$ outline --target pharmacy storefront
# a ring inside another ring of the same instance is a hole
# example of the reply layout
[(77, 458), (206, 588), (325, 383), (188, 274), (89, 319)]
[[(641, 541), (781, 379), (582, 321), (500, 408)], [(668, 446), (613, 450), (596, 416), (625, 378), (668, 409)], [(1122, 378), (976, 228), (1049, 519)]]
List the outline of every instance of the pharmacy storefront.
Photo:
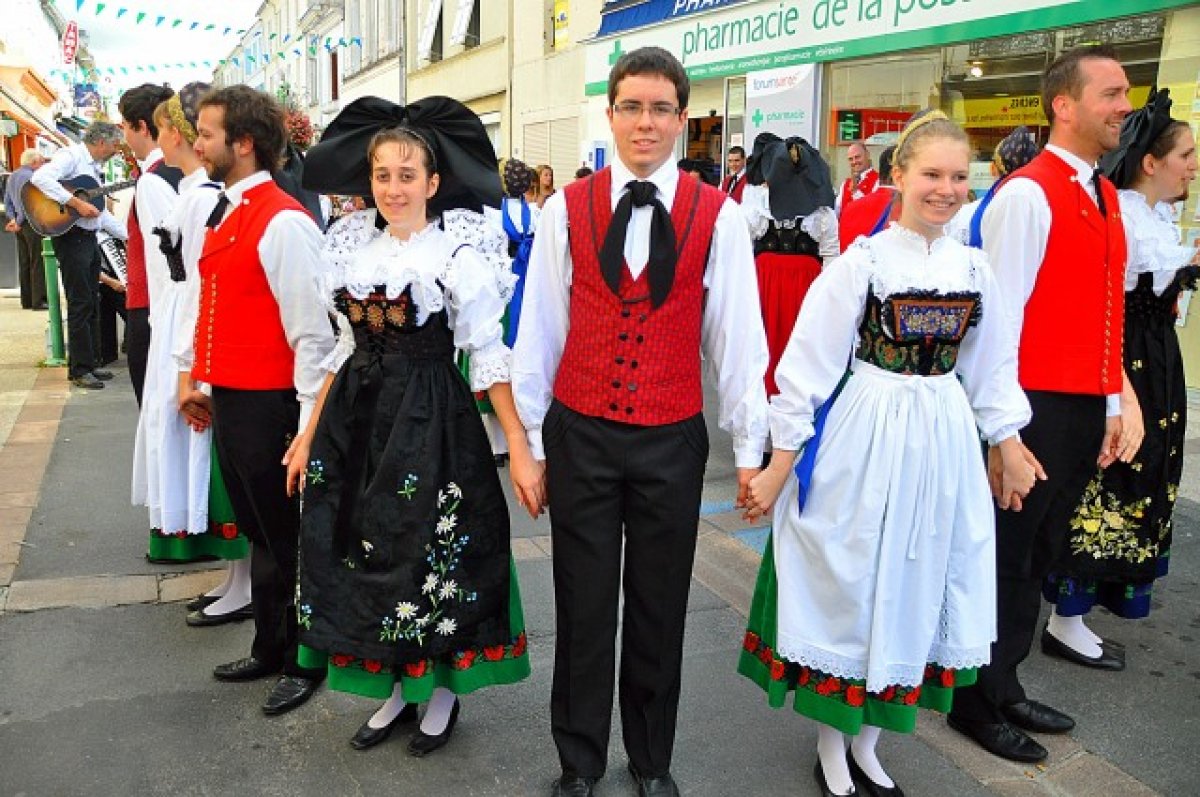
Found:
[[(1061, 52), (1094, 42), (1115, 45), (1134, 89), (1130, 101), (1140, 106), (1152, 85), (1168, 87), (1174, 100), (1173, 115), (1200, 128), (1200, 2), (1194, 0), (727, 0), (615, 0), (605, 4), (600, 31), (586, 46), (589, 139), (607, 140), (606, 76), (618, 54), (646, 45), (660, 45), (679, 56), (692, 81), (688, 131), (677, 155), (710, 162), (713, 173), (721, 171), (724, 152), (735, 143), (749, 149), (759, 131), (804, 136), (820, 148), (838, 181), (847, 175), (846, 147), (853, 140), (865, 140), (874, 157), (894, 140), (907, 117), (920, 108), (939, 107), (966, 128), (973, 146), (972, 186), (981, 191), (990, 183), (988, 164), (994, 145), (1018, 125), (1030, 127), (1044, 144), (1048, 132), (1039, 94), (1040, 73)], [(1200, 304), (1180, 325), (1189, 386), (1200, 386)], [(1200, 238), (1200, 213), (1195, 190), (1181, 209), (1185, 238)]]

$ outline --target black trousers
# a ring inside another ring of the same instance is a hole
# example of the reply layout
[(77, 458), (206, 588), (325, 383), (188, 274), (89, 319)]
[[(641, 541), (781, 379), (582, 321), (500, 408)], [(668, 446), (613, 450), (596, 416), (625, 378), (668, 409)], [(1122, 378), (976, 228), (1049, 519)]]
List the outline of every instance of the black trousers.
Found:
[(47, 304), (47, 296), (44, 267), (42, 255), (42, 238), (26, 220), (16, 235), (18, 247), (19, 283), (21, 306), (27, 309), (43, 307)]
[(598, 778), (605, 772), (611, 719), (618, 603), (622, 586), (622, 545), (624, 541), (623, 605), (619, 698), (624, 743), (630, 762), (645, 777), (664, 775), (670, 768), (680, 690), (684, 628), (708, 442), (703, 415), (665, 426), (634, 426), (581, 415), (554, 401), (543, 424), (552, 535), (557, 637), (551, 703), (552, 730), (564, 774)]
[(72, 379), (88, 373), (96, 368), (99, 360), (99, 279), (101, 256), (95, 232), (77, 227), (51, 239), (67, 299), (68, 375)]
[[(128, 327), (127, 314), (125, 306), (125, 294), (117, 291), (101, 283), (100, 292), (99, 323), (100, 327), (99, 343), (100, 347), (100, 357), (98, 364), (108, 364), (119, 358), (119, 340), (116, 320), (118, 315)], [(140, 407), (140, 391), (138, 391), (138, 402)]]
[(126, 310), (126, 329), (127, 359), (130, 377), (139, 408), (141, 404), (147, 364), (151, 333), (148, 308), (131, 308)]
[(301, 670), (296, 664), (297, 618), (293, 602), (297, 573), (299, 522), (299, 500), (285, 495), (286, 469), (279, 463), (298, 427), (299, 411), (295, 390), (239, 390), (213, 387), (213, 434), (229, 497), (239, 526), (251, 541), (251, 585), (255, 632), (250, 654), (268, 665), (281, 668), (286, 674), (320, 678), (321, 673)]
[(992, 646), (991, 663), (980, 670), (976, 685), (955, 691), (952, 715), (968, 722), (1002, 722), (1001, 707), (1027, 699), (1017, 676), (1017, 669), (1030, 653), (1040, 612), (1042, 582), (1062, 553), (1070, 535), (1069, 523), (1087, 484), (1097, 469), (1096, 460), (1103, 440), (1105, 425), (1105, 399), (1097, 396), (1027, 391), (1033, 414), (1031, 422), (1021, 433), (1022, 440), (1044, 467), (1049, 480), (1038, 483), (1023, 504), (1022, 512), (996, 510), (997, 589), (998, 637)]

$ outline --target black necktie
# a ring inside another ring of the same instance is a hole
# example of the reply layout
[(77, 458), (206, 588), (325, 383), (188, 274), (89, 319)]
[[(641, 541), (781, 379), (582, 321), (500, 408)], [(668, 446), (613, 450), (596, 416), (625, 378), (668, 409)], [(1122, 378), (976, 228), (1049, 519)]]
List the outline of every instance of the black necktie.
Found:
[(675, 236), (669, 212), (657, 197), (655, 185), (647, 181), (630, 181), (627, 185), (628, 190), (618, 202), (600, 253), (601, 271), (606, 283), (616, 295), (620, 296), (620, 277), (623, 264), (626, 235), (634, 207), (653, 206), (653, 215), (650, 230), (649, 255), (647, 265), (652, 307), (657, 308), (665, 301), (673, 284), (677, 256)]
[(1092, 177), (1092, 181), (1095, 191), (1096, 199), (1096, 203), (1102, 217), (1107, 217), (1107, 212), (1102, 187), (1102, 182), (1101, 178), (1103, 173), (1100, 168), (1096, 168), (1093, 173)]
[(223, 191), (218, 194), (217, 202), (206, 222), (207, 228), (215, 228), (220, 224), (224, 217), (225, 211), (230, 205), (230, 201)]

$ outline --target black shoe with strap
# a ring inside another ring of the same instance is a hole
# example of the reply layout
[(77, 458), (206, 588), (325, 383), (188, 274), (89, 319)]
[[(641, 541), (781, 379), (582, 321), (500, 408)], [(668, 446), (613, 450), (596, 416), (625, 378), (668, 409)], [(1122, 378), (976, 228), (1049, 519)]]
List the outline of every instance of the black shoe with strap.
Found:
[(830, 788), (824, 775), (823, 768), (819, 759), (817, 760), (814, 770), (814, 777), (821, 791), (822, 797), (849, 797), (858, 793), (852, 784), (849, 791), (839, 795)]
[(851, 748), (847, 756), (848, 763), (851, 777), (857, 789), (867, 797), (904, 797), (903, 792), (898, 785), (894, 784), (890, 787), (885, 787), (873, 781), (858, 764)]
[(379, 744), (388, 738), (395, 727), (413, 722), (418, 718), (417, 705), (413, 703), (406, 703), (399, 713), (386, 725), (380, 728), (375, 728), (370, 725), (369, 721), (364, 723), (350, 740), (350, 745), (356, 750), (366, 750)]
[(456, 697), (446, 726), (439, 734), (433, 735), (418, 731), (409, 742), (408, 749), (409, 754), (415, 757), (422, 757), (439, 749), (447, 744), (456, 724), (460, 709), (460, 702)]
[(1066, 644), (1050, 633), (1048, 629), (1044, 629), (1041, 638), (1041, 644), (1042, 652), (1046, 655), (1059, 658), (1083, 666), (1095, 669), (1111, 671), (1120, 671), (1125, 669), (1126, 665), (1123, 649), (1110, 644), (1102, 644), (1100, 656), (1092, 657), (1083, 654)]

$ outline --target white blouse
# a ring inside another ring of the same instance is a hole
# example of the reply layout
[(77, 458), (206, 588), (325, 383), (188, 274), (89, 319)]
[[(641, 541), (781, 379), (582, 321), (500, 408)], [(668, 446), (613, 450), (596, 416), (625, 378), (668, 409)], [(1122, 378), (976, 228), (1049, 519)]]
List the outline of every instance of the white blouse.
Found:
[(925, 238), (895, 224), (873, 237), (858, 239), (843, 255), (830, 262), (811, 286), (775, 374), (781, 392), (770, 400), (771, 437), (777, 448), (797, 451), (813, 434), (813, 416), (841, 380), (856, 345), (869, 290), (882, 301), (892, 294), (917, 290), (936, 290), (942, 293), (973, 291), (981, 295), (982, 314), (979, 323), (968, 330), (959, 350), (955, 369), (965, 390), (981, 433), (993, 445), (1016, 434), (1032, 418), (1028, 401), (1017, 380), (1017, 348), (1009, 330), (1003, 299), (983, 251), (967, 247), (946, 235), (929, 244)]
[(1183, 245), (1179, 228), (1173, 218), (1172, 206), (1164, 201), (1151, 208), (1143, 194), (1135, 190), (1125, 189), (1118, 192), (1127, 244), (1127, 260), (1124, 290), (1131, 291), (1136, 287), (1139, 276), (1143, 273), (1152, 273), (1154, 294), (1161, 296), (1174, 279), (1177, 271), (1190, 263), (1197, 253), (1197, 248)]
[[(833, 208), (821, 207), (806, 216), (790, 221), (816, 241), (822, 258), (836, 257), (840, 251), (839, 228), (837, 216)], [(740, 207), (746, 219), (751, 237), (756, 241), (766, 233), (773, 218), (769, 203), (769, 187), (765, 185), (748, 185), (744, 189)], [(790, 222), (786, 220), (778, 220), (785, 226)]]
[(417, 324), (425, 325), (430, 315), (445, 309), (456, 347), (471, 353), (471, 389), (484, 390), (496, 383), (509, 382), (511, 353), (502, 341), (503, 331), (501, 321), (515, 285), (505, 239), (481, 214), (465, 210), (447, 210), (439, 224), (436, 220), (403, 241), (376, 228), (376, 209), (367, 209), (341, 218), (328, 230), (322, 256), (324, 268), (320, 283), (330, 311), (337, 321), (339, 333), (336, 347), (321, 366), (335, 373), (355, 351), (354, 336), (348, 319), (334, 308), (333, 297), (343, 287), (355, 298), (364, 299), (381, 285), (390, 301), (408, 288), (417, 311)]

